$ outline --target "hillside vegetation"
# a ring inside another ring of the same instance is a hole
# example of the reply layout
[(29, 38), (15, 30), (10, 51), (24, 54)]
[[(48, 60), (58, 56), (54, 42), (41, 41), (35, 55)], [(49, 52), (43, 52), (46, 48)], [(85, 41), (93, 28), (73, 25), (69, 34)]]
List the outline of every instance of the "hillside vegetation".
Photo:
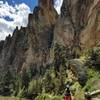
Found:
[[(93, 50), (83, 54), (80, 58), (76, 60), (75, 61), (74, 59), (72, 64), (72, 59), (71, 62), (67, 58), (66, 56), (65, 58), (65, 51), (64, 47), (60, 46), (57, 46), (54, 50), (53, 52), (55, 52), (55, 55), (54, 55), (57, 59), (54, 60), (54, 64), (53, 62), (46, 70), (45, 68), (45, 73), (42, 73), (40, 76), (32, 77), (32, 69), (30, 68), (22, 74), (16, 75), (15, 73), (15, 76), (11, 74), (9, 70), (8, 71), (2, 78), (2, 80), (0, 83), (0, 94), (6, 96), (10, 95), (11, 96), (16, 96), (22, 98), (40, 100), (63, 100), (64, 95), (66, 87), (66, 83), (70, 83), (72, 96), (73, 96), (74, 100), (84, 100), (84, 94), (86, 91), (90, 92), (96, 90), (100, 88), (100, 70), (98, 70), (98, 65), (99, 67), (100, 63), (98, 62), (100, 58), (99, 55), (100, 50), (99, 47), (94, 48)], [(75, 64), (76, 68), (77, 67), (79, 71), (77, 75), (73, 72), (73, 63), (76, 63)], [(81, 72), (81, 67), (83, 65), (87, 69), (86, 73)], [(85, 83), (83, 84), (81, 84), (78, 78), (81, 80), (87, 80), (83, 82)], [(82, 75), (82, 77), (76, 76), (78, 75)], [(80, 63), (80, 62), (84, 62), (82, 64), (81, 66)], [(59, 64), (58, 65), (57, 60), (59, 60)], [(85, 74), (88, 76), (86, 78), (85, 75)], [(97, 59), (92, 59), (95, 57)], [(59, 52), (59, 55), (56, 53)], [(79, 63), (79, 64), (76, 64), (77, 63)], [(63, 59), (60, 59), (61, 58)]]

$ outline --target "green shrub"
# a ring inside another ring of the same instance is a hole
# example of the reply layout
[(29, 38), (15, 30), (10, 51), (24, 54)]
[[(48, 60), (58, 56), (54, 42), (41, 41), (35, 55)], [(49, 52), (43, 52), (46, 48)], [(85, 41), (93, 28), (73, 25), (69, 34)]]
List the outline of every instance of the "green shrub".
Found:
[(23, 98), (26, 96), (26, 92), (24, 88), (22, 89), (20, 89), (18, 94), (17, 95), (18, 97)]
[(39, 95), (36, 99), (35, 97), (35, 100), (51, 100), (51, 96), (47, 94), (43, 94)]
[(87, 58), (87, 64), (90, 66), (94, 66), (92, 67), (98, 70), (100, 70), (100, 46), (98, 46), (88, 51)]
[(92, 69), (88, 69), (88, 80), (85, 87), (84, 88), (85, 91), (90, 91), (90, 92), (95, 90), (100, 89), (100, 72)]
[(63, 100), (62, 96), (55, 96), (47, 94), (42, 94), (35, 99), (36, 100)]
[(51, 100), (63, 100), (63, 97), (59, 96), (55, 96), (51, 98), (53, 99)]
[(72, 92), (74, 96), (74, 100), (85, 100), (84, 97), (84, 92), (81, 85), (77, 82), (75, 82), (72, 87)]
[(32, 80), (29, 84), (28, 90), (28, 94), (37, 93), (41, 93), (42, 91), (42, 86), (41, 79), (37, 79), (39, 80)]
[(14, 89), (14, 78), (9, 69), (7, 71), (2, 78), (2, 79), (0, 83), (0, 95), (7, 96), (11, 95)]

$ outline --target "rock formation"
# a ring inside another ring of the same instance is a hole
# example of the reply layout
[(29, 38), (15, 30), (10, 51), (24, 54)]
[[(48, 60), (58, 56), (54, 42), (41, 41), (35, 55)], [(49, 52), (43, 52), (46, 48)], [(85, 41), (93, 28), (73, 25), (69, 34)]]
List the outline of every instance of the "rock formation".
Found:
[(29, 48), (28, 44), (27, 40), (28, 42), (27, 34), (25, 32), (25, 28), (21, 28), (19, 31), (18, 28), (16, 28), (13, 33), (12, 38), (9, 34), (8, 38), (7, 36), (4, 42), (3, 40), (1, 43), (2, 44), (1, 46), (2, 48), (0, 49), (2, 49), (0, 53), (0, 71), (1, 71), (5, 72), (9, 67), (11, 71), (12, 69), (12, 72), (20, 70), (22, 65), (25, 60), (26, 56), (25, 53), (28, 49)]
[(53, 4), (53, 0), (39, 0), (39, 4), (36, 8), (35, 6), (33, 13), (29, 14), (28, 20), (28, 24), (27, 27), (21, 27), (19, 30), (17, 26), (16, 29), (14, 31), (12, 36), (9, 35), (5, 40), (0, 42), (0, 70), (2, 71), (8, 68), (10, 68), (10, 70), (12, 70), (16, 72), (20, 72), (20, 71), (25, 69), (28, 67), (32, 67), (34, 70), (34, 72), (40, 72), (41, 68), (45, 67), (49, 62), (49, 50), (52, 44), (53, 38), (53, 34), (54, 26), (56, 22), (58, 15), (55, 9), (54, 8)]
[(33, 13), (29, 14), (27, 27), (21, 27), (21, 29), (16, 28), (14, 31), (12, 36), (9, 35), (5, 40), (0, 42), (0, 71), (2, 71), (8, 68), (17, 72), (21, 72), (19, 71), (26, 69), (27, 67), (31, 67), (34, 69), (34, 73), (35, 75), (37, 71), (38, 72), (40, 73), (42, 69), (46, 67), (50, 62), (50, 49), (52, 45), (53, 47), (53, 43), (57, 43), (63, 45), (70, 50), (72, 55), (76, 57), (80, 54), (81, 51), (95, 46), (100, 44), (100, 30), (99, 26), (100, 18), (100, 0), (64, 0), (61, 9), (61, 13), (59, 16), (54, 8), (54, 4), (53, 0), (39, 0), (38, 6), (35, 7)]
[(29, 14), (28, 23), (29, 21), (27, 28), (27, 32), (25, 32), (29, 34), (28, 35), (29, 48), (27, 52), (27, 56), (26, 60), (23, 65), (22, 68), (24, 68), (28, 66), (35, 68), (33, 69), (40, 72), (41, 72), (41, 68), (46, 67), (47, 64), (48, 66), (49, 60), (49, 50), (52, 44), (53, 38), (53, 34), (54, 26), (56, 22), (57, 17), (58, 17), (57, 13), (54, 8), (53, 5), (53, 0), (39, 0), (39, 6), (35, 7), (33, 13), (34, 14)]
[(55, 29), (55, 42), (59, 43), (60, 44), (65, 45), (67, 47), (71, 48), (72, 52), (76, 53), (75, 52), (75, 49), (80, 49), (77, 51), (81, 50), (85, 50), (89, 48), (93, 47), (97, 45), (100, 45), (100, 39), (99, 24), (99, 20), (100, 20), (99, 16), (100, 4), (100, 0), (69, 0), (64, 0), (61, 9), (61, 14), (59, 18), (58, 19)]

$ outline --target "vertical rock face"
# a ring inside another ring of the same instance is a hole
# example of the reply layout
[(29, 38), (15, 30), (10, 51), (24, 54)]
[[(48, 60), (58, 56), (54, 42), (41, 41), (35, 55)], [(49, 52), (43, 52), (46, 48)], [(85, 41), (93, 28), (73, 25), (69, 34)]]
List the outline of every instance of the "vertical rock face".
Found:
[(39, 4), (40, 7), (44, 9), (46, 8), (50, 9), (53, 8), (54, 2), (53, 0), (38, 0)]
[(53, 4), (53, 0), (38, 0), (39, 4), (36, 8), (35, 6), (33, 13), (29, 14), (28, 20), (28, 24), (27, 27), (22, 27), (19, 30), (17, 26), (12, 36), (9, 35), (6, 39), (5, 41), (1, 41), (0, 44), (0, 71), (7, 70), (5, 69), (11, 68), (9, 69), (13, 71), (11, 72), (20, 72), (20, 71), (25, 69), (29, 67), (32, 67), (34, 70), (34, 75), (36, 72), (40, 72), (41, 68), (46, 67), (49, 62), (49, 50), (52, 44), (53, 38), (53, 34), (54, 26), (56, 22), (57, 17), (58, 17), (57, 13), (54, 8)]
[(25, 30), (26, 29), (22, 27), (19, 31), (17, 27), (13, 33), (12, 37), (9, 35), (10, 36), (6, 37), (6, 40), (1, 42), (0, 44), (2, 44), (2, 49), (0, 53), (0, 71), (3, 72), (7, 71), (9, 69), (13, 72), (18, 72), (16, 71), (21, 70), (21, 67), (23, 63), (24, 62), (26, 57), (24, 56), (26, 56), (25, 53), (28, 49), (28, 42), (27, 42), (28, 40), (27, 35)]
[(30, 46), (29, 45), (29, 50), (27, 51), (27, 55), (28, 55), (26, 59), (26, 61), (23, 65), (22, 68), (24, 68), (28, 66), (33, 66), (34, 70), (38, 70), (40, 73), (41, 68), (46, 67), (47, 63), (48, 65), (49, 59), (49, 50), (52, 44), (53, 38), (53, 34), (54, 26), (56, 22), (57, 16), (58, 16), (56, 11), (55, 10), (53, 6), (53, 0), (39, 0), (39, 4), (38, 6), (34, 8), (33, 14), (30, 14), (28, 20), (29, 20), (28, 23), (29, 21), (27, 28), (28, 38)]
[(50, 51), (49, 51), (52, 45), (52, 41), (56, 42), (63, 45), (67, 47), (70, 51), (75, 53), (76, 51), (80, 52), (82, 48), (84, 50), (87, 48), (93, 47), (97, 45), (100, 45), (100, 27), (99, 29), (100, 23), (100, 0), (64, 0), (61, 9), (61, 13), (59, 17), (59, 19), (57, 13), (54, 8), (54, 4), (53, 0), (38, 0), (38, 6), (34, 8), (34, 9), (33, 13), (29, 14), (27, 27), (21, 27), (21, 29), (16, 28), (12, 36), (9, 35), (5, 40), (0, 42), (0, 71), (2, 71), (8, 68), (12, 68), (10, 69), (18, 72), (27, 68), (28, 67), (32, 67), (34, 70), (34, 74), (37, 72), (41, 72), (41, 70), (49, 64), (49, 55)]
[[(49, 47), (49, 38), (50, 38), (54, 39), (52, 38), (53, 36), (53, 31), (54, 27), (57, 17), (58, 16), (56, 11), (55, 10), (53, 6), (53, 0), (39, 0), (39, 6), (35, 7), (33, 13), (34, 14), (30, 14), (29, 17), (28, 29), (31, 31), (33, 30), (34, 31), (29, 33), (31, 34), (29, 35), (33, 35), (31, 33), (35, 33), (38, 37), (37, 38), (38, 42), (40, 42), (38, 46), (41, 46), (42, 49), (44, 46), (44, 49)], [(35, 36), (30, 36), (30, 38), (33, 38), (31, 37), (35, 38), (33, 37)], [(30, 39), (33, 40), (34, 40), (34, 39)]]
[(81, 31), (80, 38), (81, 47), (84, 49), (85, 48), (89, 48), (93, 47), (97, 45), (100, 45), (100, 0), (94, 0), (91, 5), (89, 9), (86, 14), (87, 16), (87, 23), (83, 30)]
[(63, 4), (61, 8), (61, 14), (58, 20), (55, 30), (55, 42), (62, 44), (66, 46), (73, 47), (81, 47), (79, 48), (84, 49), (92, 47), (100, 44), (100, 40), (99, 23), (100, 18), (99, 16), (100, 4), (100, 0), (73, 0), (75, 1), (71, 0), (64, 0), (63, 3)]

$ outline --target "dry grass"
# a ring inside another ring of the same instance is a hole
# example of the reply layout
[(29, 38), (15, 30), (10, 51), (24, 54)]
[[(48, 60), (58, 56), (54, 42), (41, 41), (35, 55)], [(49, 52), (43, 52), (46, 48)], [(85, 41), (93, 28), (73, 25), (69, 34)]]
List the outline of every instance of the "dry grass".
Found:
[(0, 100), (25, 100), (27, 99), (23, 99), (16, 97), (6, 97), (0, 96)]

